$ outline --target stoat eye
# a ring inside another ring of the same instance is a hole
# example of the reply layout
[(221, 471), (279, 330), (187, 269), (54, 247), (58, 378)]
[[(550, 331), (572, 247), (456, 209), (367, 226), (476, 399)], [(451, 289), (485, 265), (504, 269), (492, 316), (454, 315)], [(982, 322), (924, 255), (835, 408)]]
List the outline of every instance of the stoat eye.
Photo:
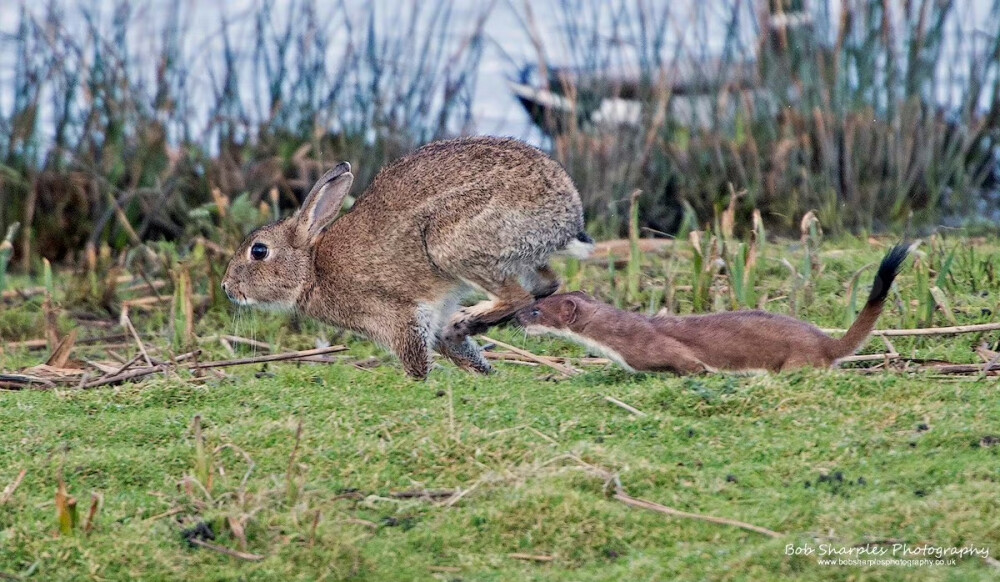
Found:
[(269, 250), (267, 246), (263, 243), (258, 242), (253, 244), (250, 250), (250, 255), (253, 260), (260, 261), (265, 259), (268, 255)]
[(540, 316), (540, 310), (538, 309), (532, 309), (531, 314), (532, 317), (536, 318)]

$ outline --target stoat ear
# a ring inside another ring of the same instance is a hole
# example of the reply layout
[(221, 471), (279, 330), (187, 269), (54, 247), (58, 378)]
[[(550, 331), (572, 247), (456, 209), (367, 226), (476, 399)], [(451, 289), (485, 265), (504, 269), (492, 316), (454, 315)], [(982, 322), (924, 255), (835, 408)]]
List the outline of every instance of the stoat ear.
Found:
[(344, 200), (350, 189), (353, 181), (350, 164), (346, 162), (342, 162), (322, 176), (313, 187), (295, 216), (295, 246), (301, 248), (310, 245), (318, 236), (338, 215)]
[(568, 325), (574, 324), (578, 316), (578, 307), (575, 300), (567, 297), (562, 300), (559, 307), (562, 320)]

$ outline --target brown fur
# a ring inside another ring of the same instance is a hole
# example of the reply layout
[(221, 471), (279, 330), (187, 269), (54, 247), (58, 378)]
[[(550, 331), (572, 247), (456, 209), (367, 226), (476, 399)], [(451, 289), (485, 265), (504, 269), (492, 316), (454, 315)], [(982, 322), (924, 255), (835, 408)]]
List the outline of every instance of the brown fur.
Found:
[(882, 310), (881, 302), (867, 304), (844, 338), (833, 339), (811, 324), (786, 316), (760, 311), (742, 311), (682, 317), (668, 316), (649, 317), (617, 309), (582, 293), (550, 296), (519, 312), (516, 319), (530, 332), (571, 333), (588, 340), (615, 359), (619, 357), (635, 371), (693, 373), (711, 370), (758, 370), (779, 371), (809, 366), (829, 367), (839, 359), (854, 353), (865, 341)]
[[(297, 309), (322, 321), (366, 335), (397, 354), (409, 376), (424, 378), (430, 369), (429, 350), (435, 349), (464, 369), (485, 373), (491, 368), (469, 336), (503, 320), (538, 297), (553, 293), (560, 284), (546, 265), (551, 255), (584, 238), (580, 198), (571, 180), (560, 165), (539, 150), (512, 139), (478, 137), (432, 143), (385, 167), (349, 213), (336, 217), (353, 180), (348, 163), (342, 164), (320, 179), (294, 216), (251, 233), (231, 260), (222, 286), (236, 303)], [(459, 298), (474, 287), (489, 293), (496, 300), (458, 311)], [(253, 260), (249, 254), (255, 244), (265, 244), (270, 252), (265, 260)]]

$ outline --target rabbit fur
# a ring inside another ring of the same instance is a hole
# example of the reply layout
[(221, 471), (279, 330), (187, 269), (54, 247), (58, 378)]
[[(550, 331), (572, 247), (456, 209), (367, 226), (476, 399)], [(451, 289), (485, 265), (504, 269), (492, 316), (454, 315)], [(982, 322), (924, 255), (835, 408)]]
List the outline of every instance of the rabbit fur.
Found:
[[(593, 243), (585, 233), (580, 196), (563, 167), (539, 150), (512, 138), (473, 137), (431, 143), (385, 167), (350, 211), (337, 218), (354, 179), (348, 163), (342, 163), (319, 179), (297, 212), (285, 220), (259, 228), (248, 235), (229, 264), (221, 286), (235, 304), (301, 312), (318, 320), (365, 335), (397, 355), (409, 377), (426, 378), (433, 349), (466, 370), (487, 374), (492, 369), (470, 336), (510, 318), (516, 311), (558, 290), (560, 282), (547, 263), (556, 252), (586, 255)], [(492, 299), (468, 308), (460, 308), (460, 300), (472, 290), (484, 291)]]

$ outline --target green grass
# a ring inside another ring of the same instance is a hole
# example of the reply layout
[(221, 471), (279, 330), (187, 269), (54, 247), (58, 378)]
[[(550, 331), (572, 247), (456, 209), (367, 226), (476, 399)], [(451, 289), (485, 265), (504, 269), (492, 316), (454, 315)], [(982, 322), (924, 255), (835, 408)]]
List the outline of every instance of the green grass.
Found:
[[(947, 547), (973, 545), (1000, 552), (1000, 407), (996, 402), (997, 380), (894, 373), (863, 375), (847, 370), (816, 370), (758, 376), (720, 375), (680, 378), (667, 375), (629, 375), (615, 368), (593, 368), (569, 380), (553, 381), (548, 369), (498, 363), (493, 377), (475, 377), (443, 363), (424, 384), (405, 379), (398, 364), (364, 342), (350, 340), (351, 355), (380, 354), (384, 365), (365, 371), (346, 364), (286, 364), (233, 370), (226, 378), (165, 377), (110, 389), (0, 392), (0, 490), (26, 468), (26, 479), (0, 511), (0, 572), (30, 580), (523, 580), (763, 580), (995, 580), (996, 570), (978, 558), (959, 559), (957, 565), (924, 568), (819, 566), (815, 556), (785, 556), (787, 544), (849, 546), (869, 540), (895, 539)], [(799, 298), (800, 316), (824, 326), (842, 326), (851, 275), (882, 253), (860, 242), (846, 241), (824, 252), (811, 303)], [(982, 281), (974, 294), (963, 277), (999, 257), (994, 242), (952, 264), (949, 297), (959, 323), (989, 322), (999, 300), (997, 282)], [(628, 494), (679, 509), (743, 521), (784, 533), (780, 540), (734, 528), (634, 509), (608, 497), (605, 482), (575, 459), (617, 474)], [(996, 335), (894, 340), (903, 355), (974, 362), (973, 346)], [(91, 534), (61, 535), (54, 502), (61, 474), (85, 517), (95, 492), (104, 498)], [(795, 246), (771, 243), (759, 266), (758, 293), (778, 297), (794, 288), (780, 257), (800, 264)], [(308, 322), (295, 334), (280, 316), (262, 315), (236, 330), (291, 348), (306, 347), (319, 328)], [(202, 521), (213, 527), (218, 545), (239, 551), (241, 543), (227, 524), (230, 518), (245, 521), (246, 551), (265, 558), (252, 563), (186, 544), (181, 532)], [(912, 262), (907, 264), (880, 327), (897, 327), (921, 308)], [(540, 353), (583, 356), (581, 349), (553, 339), (525, 339), (515, 330), (500, 330), (496, 337)], [(393, 491), (459, 489), (467, 493), (452, 505), (391, 497)], [(586, 264), (580, 272), (581, 287), (608, 297), (608, 268)], [(196, 328), (200, 336), (234, 329), (229, 314), (213, 310)], [(37, 309), (32, 305), (2, 314), (7, 324), (36, 325)], [(662, 283), (657, 258), (644, 256), (643, 291)], [(0, 369), (38, 363), (41, 355), (21, 353), (0, 354)], [(648, 414), (639, 419), (603, 400), (609, 394)], [(678, 263), (677, 285), (690, 285), (689, 256)], [(680, 312), (691, 311), (691, 291), (675, 293)], [(200, 415), (204, 452), (200, 458), (192, 420)], [(511, 553), (552, 556), (552, 562), (519, 561)], [(788, 312), (788, 298), (768, 303), (768, 309)], [(100, 357), (80, 347), (77, 357)], [(300, 421), (302, 438), (292, 460)]]

